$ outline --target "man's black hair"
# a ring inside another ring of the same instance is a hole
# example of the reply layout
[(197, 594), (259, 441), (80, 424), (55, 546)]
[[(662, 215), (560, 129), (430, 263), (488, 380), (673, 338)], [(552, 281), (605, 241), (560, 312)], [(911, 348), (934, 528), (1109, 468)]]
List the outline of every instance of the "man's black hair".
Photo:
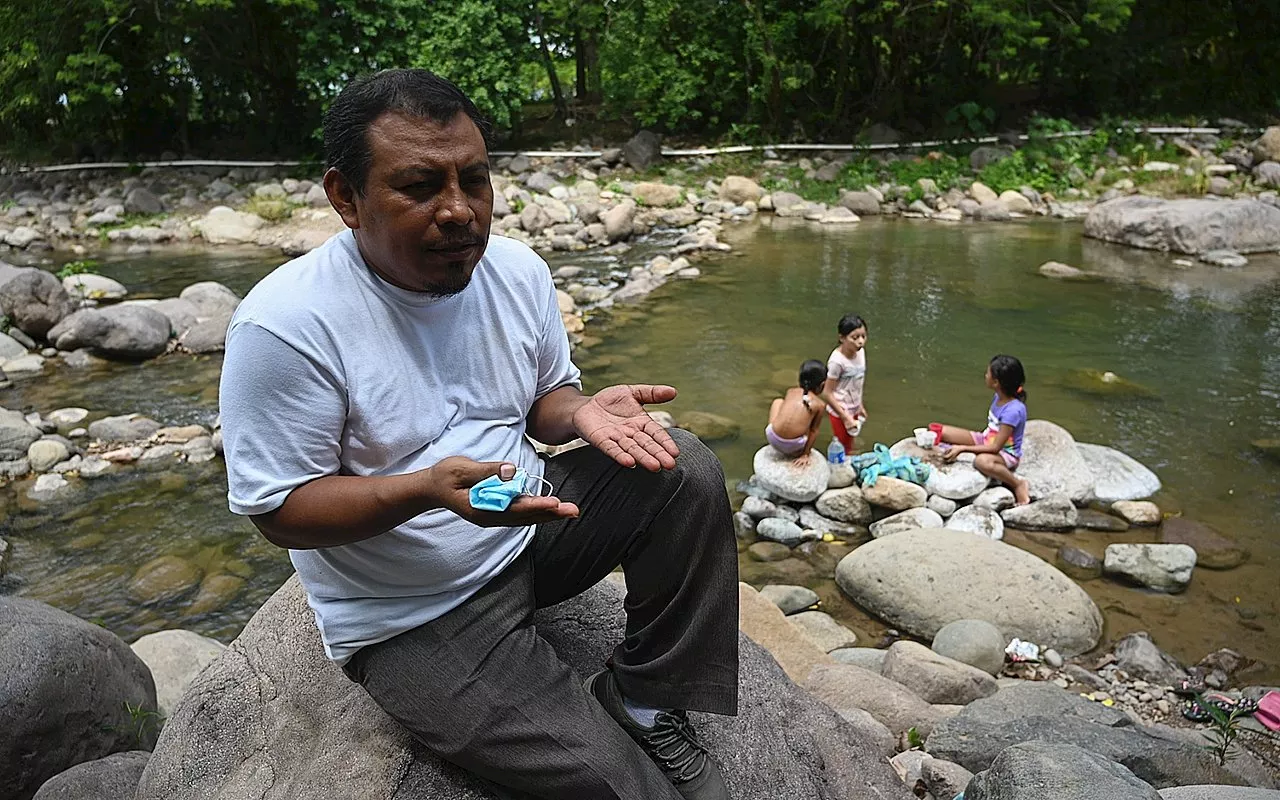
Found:
[(358, 193), (363, 194), (372, 159), (366, 133), (371, 123), (386, 112), (398, 112), (447, 125), (458, 113), (465, 113), (481, 132), (487, 148), (491, 143), (492, 126), (467, 96), (453, 83), (425, 69), (388, 69), (355, 79), (344, 88), (325, 113), (323, 120), (323, 144), (326, 167), (337, 168)]
[(840, 336), (844, 336), (859, 328), (867, 328), (865, 321), (858, 314), (846, 314), (840, 320), (838, 324), (838, 332)]

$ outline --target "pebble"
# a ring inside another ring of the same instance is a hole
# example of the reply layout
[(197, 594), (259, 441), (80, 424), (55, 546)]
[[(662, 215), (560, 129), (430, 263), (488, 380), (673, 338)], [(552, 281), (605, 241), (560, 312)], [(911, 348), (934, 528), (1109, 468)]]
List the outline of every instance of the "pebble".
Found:
[(1172, 709), (1169, 701), (1164, 699), (1156, 700), (1156, 706), (1160, 713), (1166, 715), (1170, 714)]
[(1043, 652), (1042, 656), (1045, 663), (1049, 666), (1055, 669), (1060, 669), (1064, 663), (1062, 656), (1052, 649), (1048, 649)]

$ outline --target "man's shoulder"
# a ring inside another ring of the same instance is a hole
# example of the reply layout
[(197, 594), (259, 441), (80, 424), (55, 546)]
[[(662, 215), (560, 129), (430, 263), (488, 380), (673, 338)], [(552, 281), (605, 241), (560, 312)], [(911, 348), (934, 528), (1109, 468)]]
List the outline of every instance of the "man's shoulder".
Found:
[(241, 303), (232, 321), (233, 326), (249, 320), (275, 333), (278, 328), (290, 328), (323, 314), (325, 309), (351, 296), (349, 283), (353, 255), (343, 238), (350, 236), (348, 231), (331, 238), (319, 247), (276, 268), (253, 287)]
[(549, 277), (549, 267), (544, 259), (527, 244), (505, 236), (490, 235), (483, 258), (505, 274), (525, 280), (538, 280)]

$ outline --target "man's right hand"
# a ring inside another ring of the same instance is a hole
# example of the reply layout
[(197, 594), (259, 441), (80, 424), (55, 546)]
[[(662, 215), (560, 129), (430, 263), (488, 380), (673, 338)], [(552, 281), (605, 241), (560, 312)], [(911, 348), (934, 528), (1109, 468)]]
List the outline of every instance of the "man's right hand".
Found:
[(481, 527), (519, 527), (579, 516), (579, 510), (575, 504), (563, 502), (553, 496), (538, 496), (522, 495), (516, 498), (504, 512), (477, 511), (470, 505), (469, 492), (474, 485), (491, 476), (497, 475), (503, 480), (510, 480), (517, 469), (511, 462), (478, 462), (462, 456), (455, 456), (444, 459), (421, 473), (433, 505), (444, 508)]

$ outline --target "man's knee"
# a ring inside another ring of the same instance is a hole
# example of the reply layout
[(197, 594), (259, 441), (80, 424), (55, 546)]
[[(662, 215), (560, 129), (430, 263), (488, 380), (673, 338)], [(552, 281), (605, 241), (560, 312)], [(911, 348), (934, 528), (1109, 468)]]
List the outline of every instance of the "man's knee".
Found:
[(676, 468), (682, 479), (682, 488), (693, 493), (704, 493), (710, 496), (727, 495), (722, 466), (717, 456), (699, 439), (688, 431), (673, 428), (668, 431), (680, 450)]

